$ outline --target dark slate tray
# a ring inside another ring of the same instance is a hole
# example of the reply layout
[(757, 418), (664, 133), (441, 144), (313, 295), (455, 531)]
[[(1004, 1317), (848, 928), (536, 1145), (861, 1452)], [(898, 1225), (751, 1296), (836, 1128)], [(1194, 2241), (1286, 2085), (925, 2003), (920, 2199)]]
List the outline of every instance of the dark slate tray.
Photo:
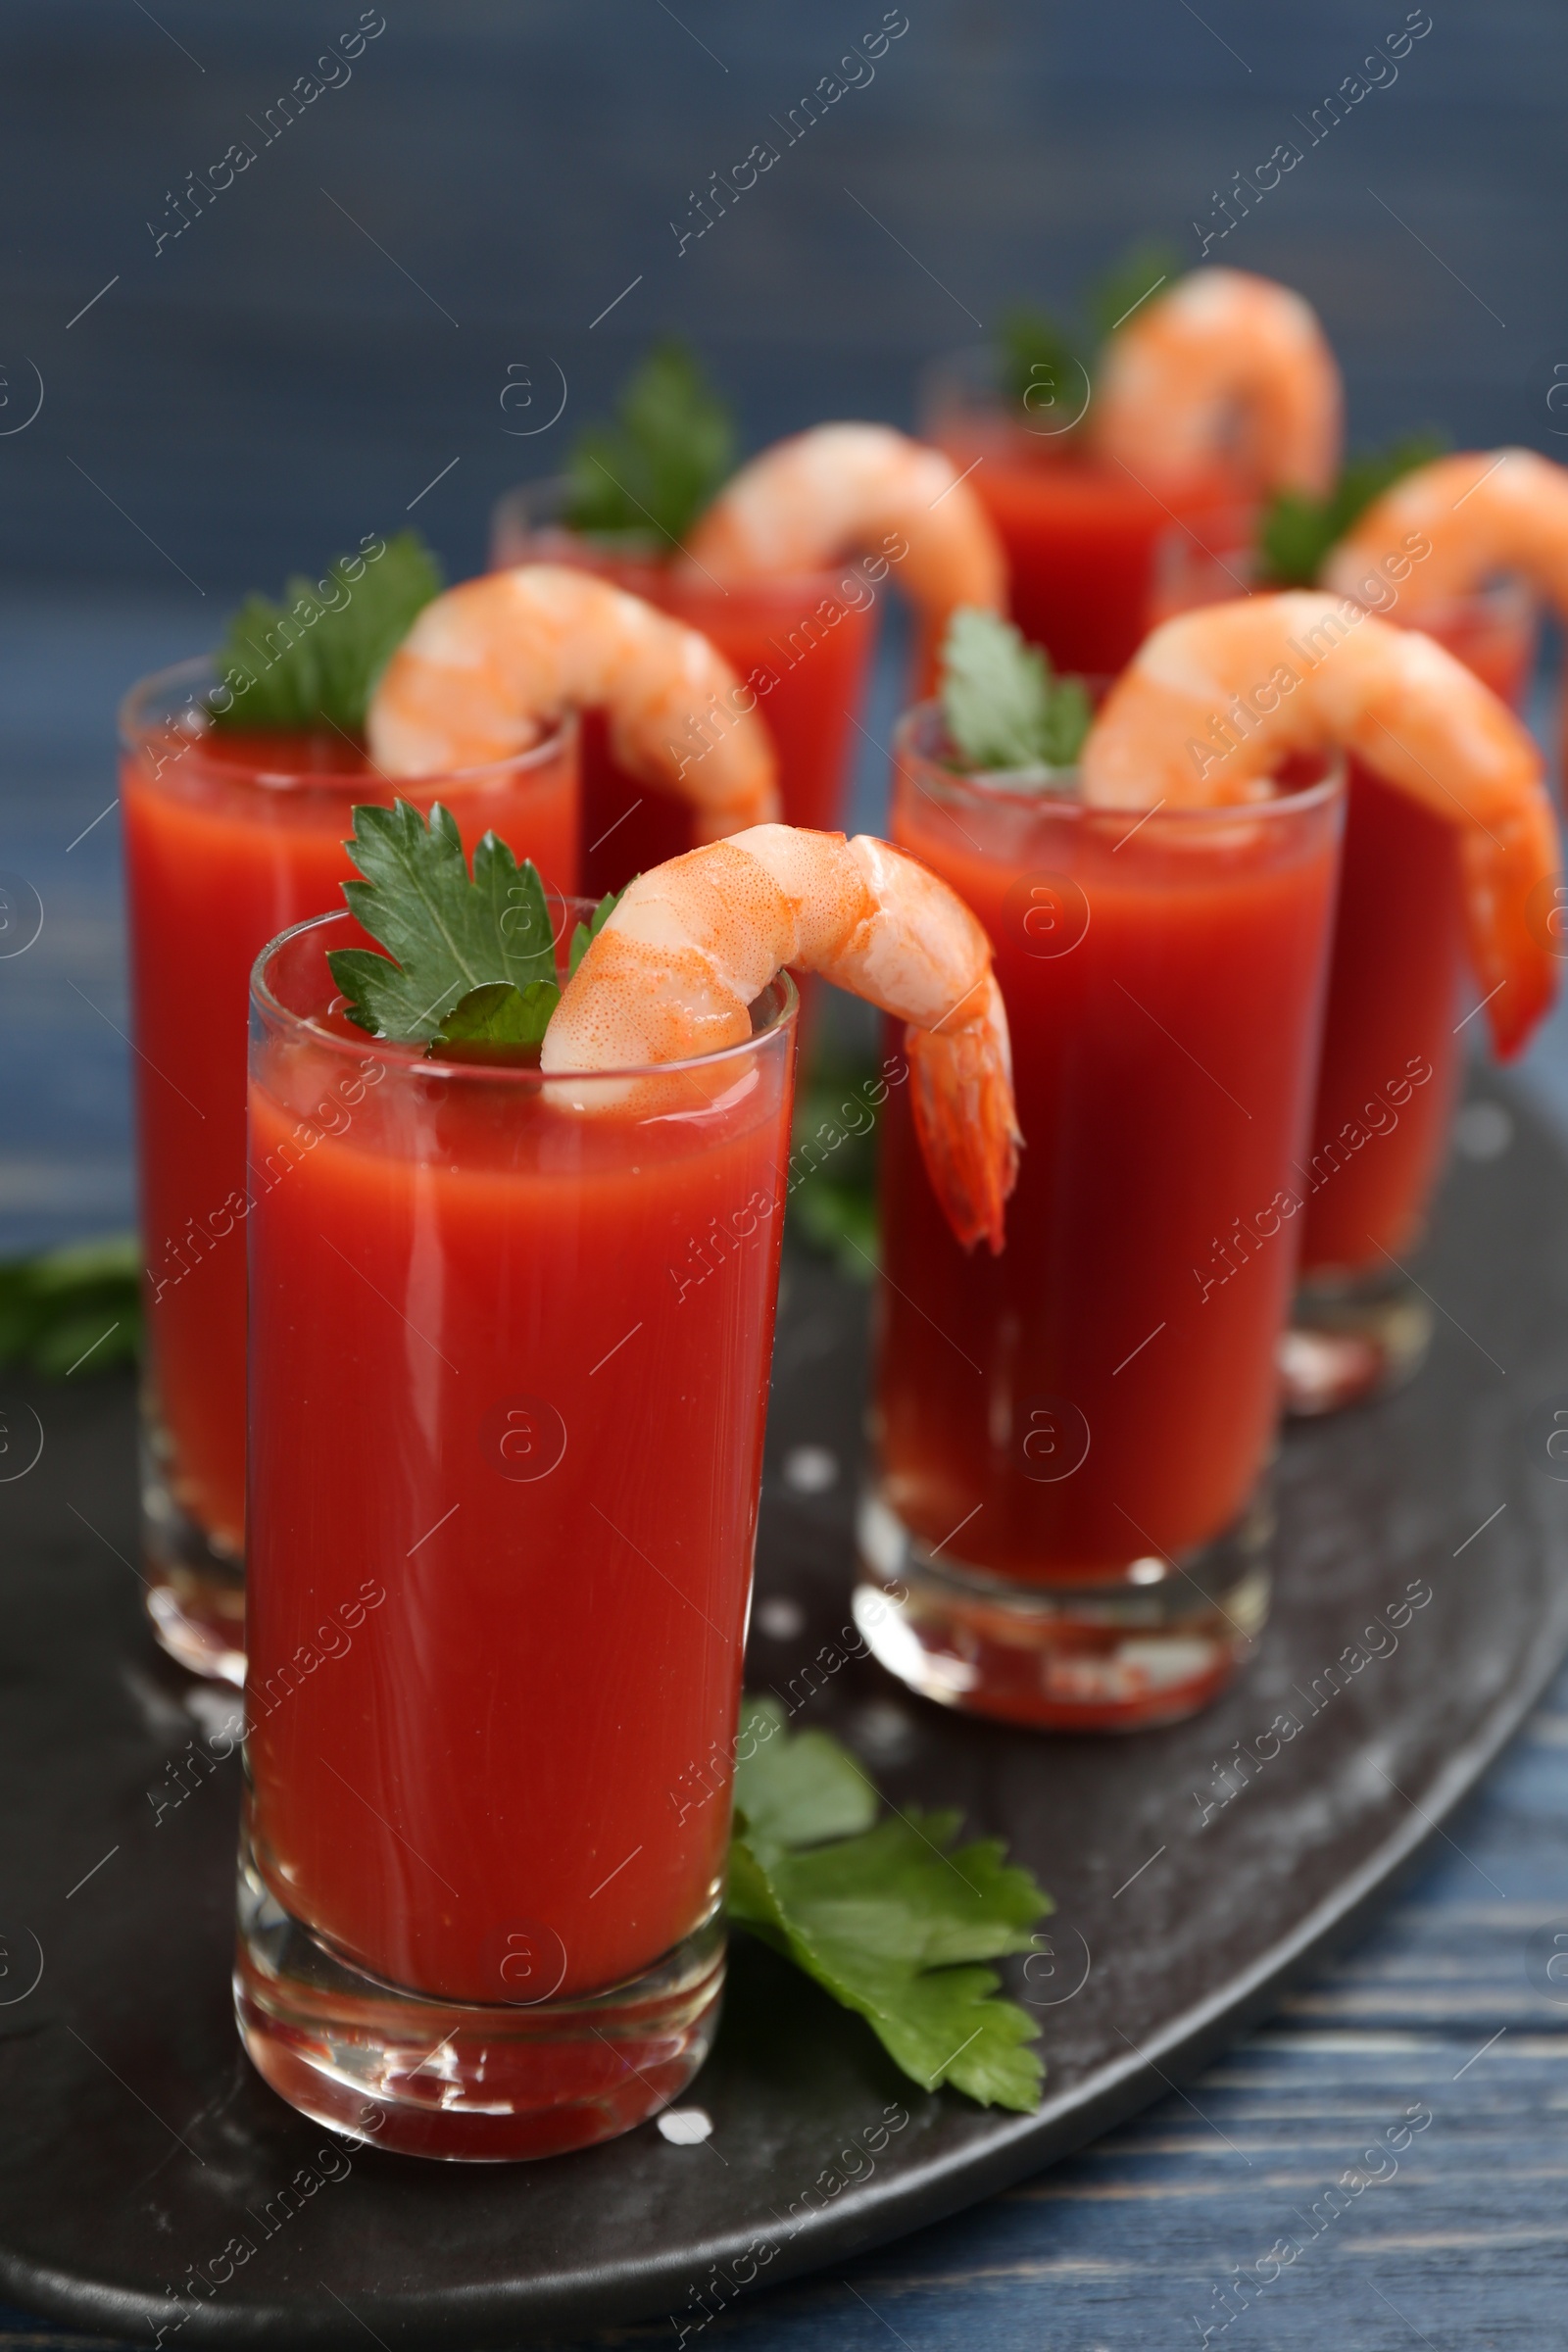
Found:
[[(1405, 1394), (1376, 1408), (1292, 1434), (1283, 1451), (1279, 1599), (1261, 1655), (1236, 1690), (1198, 1722), (1119, 1741), (1031, 1738), (924, 1707), (852, 1653), (845, 1607), (866, 1298), (808, 1262), (791, 1264), (779, 1346), (751, 1684), (805, 1700), (798, 1721), (827, 1722), (858, 1746), (896, 1802), (961, 1803), (972, 1831), (1003, 1833), (1058, 1897), (1050, 1944), (1013, 1982), (1044, 2025), (1048, 2098), (1032, 2119), (984, 2112), (955, 2094), (922, 2097), (886, 2063), (867, 2032), (768, 1954), (739, 1938), (717, 2052), (690, 2094), (715, 2127), (707, 2144), (670, 2145), (652, 2124), (600, 2150), (531, 2166), (467, 2169), (331, 2149), (253, 2076), (235, 2040), (227, 1989), (237, 1762), (197, 1761), (216, 1702), (159, 1661), (139, 1622), (134, 1569), (130, 1395), (123, 1385), (11, 1392), (1, 1471), (42, 1457), (0, 1487), (0, 1768), (7, 1796), (0, 1827), (0, 2297), (105, 2332), (196, 2345), (497, 2346), (664, 2314), (688, 2336), (754, 2280), (764, 2286), (913, 2229), (1060, 2157), (1200, 2067), (1268, 2009), (1283, 1984), (1359, 1922), (1495, 1755), (1568, 1646), (1568, 1492), (1545, 1449), (1557, 1404), (1568, 1418), (1568, 1186), (1558, 1150), (1514, 1096), (1470, 1125), (1421, 1278), (1441, 1308), (1432, 1362)], [(1331, 1697), (1321, 1677), (1414, 1582), (1434, 1595)], [(1283, 1708), (1304, 1725), (1226, 1806), (1212, 1805), (1222, 1759), (1255, 1743)], [(841, 1465), (834, 1486), (803, 1493), (801, 1447), (826, 1448)], [(225, 2278), (232, 2238), (257, 2249)], [(283, 2219), (278, 2191), (311, 2183)]]

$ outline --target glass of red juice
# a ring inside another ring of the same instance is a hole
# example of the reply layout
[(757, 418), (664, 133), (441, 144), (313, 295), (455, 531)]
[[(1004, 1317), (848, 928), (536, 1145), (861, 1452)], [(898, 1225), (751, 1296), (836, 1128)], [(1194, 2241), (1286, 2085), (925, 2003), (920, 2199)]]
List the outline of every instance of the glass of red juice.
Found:
[(146, 1333), (143, 1386), (143, 1547), (149, 1611), (160, 1642), (187, 1668), (237, 1682), (243, 1679), (245, 1409), (245, 1044), (249, 973), (258, 952), (283, 927), (331, 906), (353, 869), (344, 848), (354, 804), (405, 797), (424, 810), (438, 798), (451, 808), (468, 848), (492, 825), (561, 889), (576, 885), (576, 734), (568, 723), (527, 754), (489, 768), (393, 783), (369, 766), (363, 747), (332, 730), (253, 732), (213, 724), (211, 696), (221, 691), (212, 662), (197, 659), (149, 678), (130, 691), (121, 712), (121, 792), (126, 858)]
[[(1009, 569), (1009, 615), (1027, 638), (1043, 646), (1059, 670), (1112, 676), (1126, 665), (1149, 631), (1160, 543), (1173, 520), (1191, 514), (1250, 516), (1248, 491), (1220, 465), (1178, 480), (1135, 473), (1096, 454), (1088, 428), (1089, 383), (1033, 387), (1021, 399), (1004, 396), (994, 352), (978, 349), (954, 355), (929, 371), (922, 406), (924, 437), (940, 448), (968, 479), (1003, 540)], [(931, 675), (931, 648), (921, 665)]]
[[(856, 713), (860, 709), (873, 641), (878, 580), (890, 576), (887, 559), (727, 586), (680, 571), (648, 536), (617, 541), (579, 534), (561, 520), (566, 485), (553, 478), (517, 488), (498, 502), (492, 525), (492, 563), (495, 569), (527, 563), (565, 564), (592, 569), (707, 636), (736, 671), (745, 708), (757, 708), (777, 747), (784, 820), (794, 825), (832, 830), (842, 822)], [(583, 726), (580, 887), (595, 898), (694, 846), (691, 804), (629, 776), (611, 757), (603, 718), (590, 712)], [(710, 733), (725, 724), (722, 710), (705, 722)]]
[(921, 1191), (917, 1146), (902, 1100), (890, 1099), (882, 1160), (883, 1265), (874, 1382), (875, 1472), (860, 1514), (859, 1624), (881, 1662), (928, 1697), (1033, 1726), (1106, 1731), (1172, 1721), (1212, 1699), (1252, 1648), (1269, 1605), (1267, 1467), (1279, 1414), (1276, 1351), (1292, 1292), (1300, 1203), (1297, 1177), (1314, 1078), (1344, 795), (1338, 764), (1247, 808), (1133, 811), (1086, 808), (1072, 784), (1022, 790), (949, 765), (939, 713), (929, 705), (903, 720), (895, 744), (893, 838), (943, 875), (986, 925), (1010, 1024), (1022, 1153), (1002, 1254), (962, 1251)]
[(722, 1979), (721, 1896), (775, 1305), (791, 1101), (796, 994), (785, 976), (763, 993), (747, 1043), (681, 1065), (550, 1080), (513, 1060), (443, 1061), (363, 1036), (338, 1015), (325, 951), (368, 942), (342, 913), (288, 932), (259, 959), (252, 995), (247, 1812), (241, 1851), (236, 2006), (245, 2047), (271, 2085), (310, 2116), (408, 2153), (480, 2160), (545, 2155), (626, 2131), (679, 2092), (710, 2045)]
[[(1298, 1293), (1282, 1354), (1288, 1407), (1311, 1417), (1388, 1393), (1418, 1370), (1433, 1338), (1433, 1308), (1403, 1262), (1421, 1242), (1446, 1157), (1470, 1023), (1464, 1002), (1470, 984), (1458, 832), (1352, 758), (1319, 1080), (1300, 1181), (1304, 1197)], [(1506, 577), (1411, 616), (1515, 710), (1521, 709), (1535, 665), (1539, 629), (1536, 602), (1523, 582)], [(1244, 546), (1214, 560), (1181, 534), (1173, 534), (1161, 564), (1167, 612), (1242, 594), (1256, 559)], [(1396, 624), (1402, 622), (1400, 581), (1369, 575), (1367, 603)]]

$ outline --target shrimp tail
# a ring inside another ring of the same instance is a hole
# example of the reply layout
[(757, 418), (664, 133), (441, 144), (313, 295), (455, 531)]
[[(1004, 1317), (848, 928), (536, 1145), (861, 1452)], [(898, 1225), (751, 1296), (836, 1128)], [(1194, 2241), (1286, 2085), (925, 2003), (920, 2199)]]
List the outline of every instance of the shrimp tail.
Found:
[(1481, 989), (1494, 1047), (1499, 1058), (1512, 1058), (1520, 1052), (1555, 998), (1560, 966), (1545, 938), (1545, 908), (1541, 908), (1535, 893), (1561, 870), (1561, 851), (1553, 812), (1544, 791), (1520, 810), (1503, 815), (1493, 830), (1467, 829), (1461, 841), (1468, 941), (1472, 965)]
[(904, 1037), (911, 1077), (911, 1106), (928, 1175), (955, 1234), (966, 1250), (985, 1238), (994, 1255), (1004, 1248), (1004, 1204), (1015, 1187), (1021, 1137), (1016, 1123), (1005, 1012), (995, 976), (988, 976), (985, 1012), (979, 1021), (953, 1029), (929, 1030), (907, 1025)]

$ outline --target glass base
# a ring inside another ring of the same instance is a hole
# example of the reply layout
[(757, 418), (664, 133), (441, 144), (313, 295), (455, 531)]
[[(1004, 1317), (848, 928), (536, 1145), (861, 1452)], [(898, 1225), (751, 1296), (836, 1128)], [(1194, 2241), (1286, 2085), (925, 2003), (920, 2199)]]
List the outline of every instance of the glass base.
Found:
[(1290, 1326), (1281, 1340), (1279, 1358), (1286, 1411), (1295, 1418), (1317, 1418), (1393, 1392), (1413, 1377), (1425, 1360), (1436, 1326), (1432, 1306), (1414, 1284), (1402, 1275), (1380, 1273), (1361, 1278), (1304, 1280), (1298, 1289)]
[(177, 1663), (193, 1673), (242, 1687), (245, 1679), (245, 1601), (243, 1561), (220, 1548), (174, 1497), (151, 1445), (144, 1445), (141, 1483), (141, 1525), (146, 1607), (157, 1641)]
[(879, 1496), (862, 1501), (858, 1526), (861, 1571), (854, 1601), (857, 1624), (878, 1662), (921, 1695), (956, 1708), (1042, 1729), (1127, 1732), (1179, 1721), (1211, 1703), (1252, 1652), (1269, 1611), (1272, 1512), (1262, 1494), (1228, 1533), (1172, 1564), (1152, 1554), (1130, 1561), (1120, 1576), (1077, 1583), (1026, 1584), (947, 1559), (938, 1562)]
[(724, 1936), (719, 1912), (634, 1980), (590, 1995), (526, 2004), (469, 2003), (430, 1997), (379, 1980), (344, 1961), (279, 1904), (260, 1876), (242, 1831), (234, 1997), (239, 2032), (251, 2060), (273, 2090), (308, 2117), (382, 2150), (470, 2163), (532, 2159), (584, 2147), (628, 2131), (675, 2099), (702, 2066), (716, 2029), (724, 1975)]

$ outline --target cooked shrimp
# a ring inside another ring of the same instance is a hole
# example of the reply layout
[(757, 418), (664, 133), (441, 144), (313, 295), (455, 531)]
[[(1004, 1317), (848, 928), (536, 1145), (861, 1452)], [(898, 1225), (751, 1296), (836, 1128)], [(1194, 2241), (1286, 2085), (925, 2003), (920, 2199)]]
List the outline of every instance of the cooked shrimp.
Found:
[(1516, 1053), (1554, 996), (1557, 964), (1527, 922), (1527, 902), (1536, 886), (1560, 868), (1561, 857), (1540, 751), (1515, 715), (1458, 661), (1425, 635), (1382, 621), (1353, 603), (1315, 592), (1295, 592), (1213, 606), (1178, 616), (1154, 631), (1109, 694), (1084, 746), (1080, 768), (1085, 798), (1093, 804), (1133, 808), (1230, 805), (1267, 797), (1272, 772), (1289, 754), (1342, 748), (1460, 831), (1471, 955), (1498, 1054)]
[[(777, 813), (776, 760), (770, 736), (755, 712), (737, 712), (735, 674), (707, 638), (589, 572), (563, 566), (525, 565), (466, 582), (427, 604), (389, 662), (371, 700), (366, 728), (371, 762), (390, 776), (418, 776), (492, 763), (528, 750), (567, 709), (604, 709), (615, 757), (631, 774), (691, 801), (700, 837), (710, 841)], [(727, 714), (714, 735), (699, 732), (717, 697)]]
[(1559, 615), (1568, 615), (1568, 469), (1527, 449), (1447, 456), (1408, 472), (1370, 505), (1325, 563), (1322, 577), (1336, 593), (1362, 597), (1377, 568), (1397, 580), (1401, 618), (1417, 626), (1421, 615), (1503, 572), (1521, 575), (1552, 603)]
[(907, 545), (897, 575), (913, 604), (938, 620), (958, 604), (1005, 609), (1005, 562), (998, 535), (971, 488), (943, 454), (884, 425), (849, 422), (826, 424), (775, 444), (738, 471), (694, 527), (686, 551), (691, 564), (724, 584), (818, 568), (846, 558), (884, 553), (895, 534)]
[(1300, 296), (1270, 279), (1225, 268), (1197, 269), (1139, 309), (1108, 340), (1098, 378), (1089, 425), (1098, 451), (1142, 477), (1169, 480), (1192, 475), (1230, 456), (1261, 494), (1285, 489), (1324, 496), (1335, 481), (1343, 442), (1342, 390), (1338, 366), (1314, 312)]
[(1018, 1145), (1007, 1026), (985, 931), (950, 887), (917, 861), (879, 840), (767, 824), (695, 850), (631, 882), (567, 984), (546, 1033), (541, 1056), (545, 1072), (580, 1071), (683, 1059), (742, 1042), (751, 1034), (750, 1004), (786, 965), (812, 971), (905, 1021), (914, 1116), (928, 1172), (954, 1232), (966, 1249), (985, 1236), (995, 1253), (1004, 1246), (1004, 1204), (1014, 1187)]

